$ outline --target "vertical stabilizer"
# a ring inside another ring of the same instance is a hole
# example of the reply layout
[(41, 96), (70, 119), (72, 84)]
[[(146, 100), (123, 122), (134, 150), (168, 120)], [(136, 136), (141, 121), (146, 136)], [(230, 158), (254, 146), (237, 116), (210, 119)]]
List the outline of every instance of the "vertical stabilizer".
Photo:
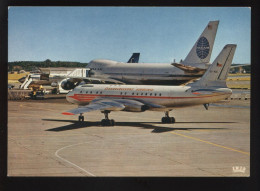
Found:
[(138, 63), (139, 61), (140, 53), (133, 53), (131, 57), (130, 58), (127, 63)]
[(182, 63), (182, 64), (186, 65), (195, 66), (199, 64), (203, 64), (211, 62), (210, 61), (211, 55), (215, 39), (217, 30), (218, 29), (219, 21), (210, 21), (206, 27), (203, 32), (198, 39), (185, 59)]
[(237, 45), (233, 44), (229, 44), (225, 46), (217, 57), (205, 73), (200, 80), (192, 84), (192, 86), (205, 86), (203, 87), (210, 86), (217, 86), (226, 87), (226, 81), (229, 70), (232, 63), (233, 58), (236, 48)]

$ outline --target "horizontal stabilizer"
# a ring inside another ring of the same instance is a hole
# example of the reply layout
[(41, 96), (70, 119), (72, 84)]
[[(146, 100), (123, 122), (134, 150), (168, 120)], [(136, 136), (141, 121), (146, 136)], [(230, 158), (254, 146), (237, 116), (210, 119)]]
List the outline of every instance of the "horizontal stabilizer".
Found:
[(172, 63), (172, 65), (184, 71), (185, 72), (190, 73), (203, 74), (206, 70), (207, 69), (203, 69), (196, 67), (190, 66), (177, 63)]

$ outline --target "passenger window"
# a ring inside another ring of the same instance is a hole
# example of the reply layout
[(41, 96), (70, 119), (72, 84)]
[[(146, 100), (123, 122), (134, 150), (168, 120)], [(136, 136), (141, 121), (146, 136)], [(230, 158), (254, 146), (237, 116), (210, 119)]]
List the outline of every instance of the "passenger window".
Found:
[(150, 96), (152, 96), (152, 93), (150, 93)]
[(161, 93), (158, 95), (161, 96)]
[(95, 93), (98, 94), (98, 91)]
[(90, 94), (92, 94), (92, 91), (90, 91)]
[(89, 91), (86, 91), (86, 95), (88, 92)]
[(155, 92), (155, 97), (157, 95)]
[(140, 94), (143, 95), (143, 93)]
[(82, 91), (79, 92), (82, 93)]
[(147, 93), (144, 94), (147, 95)]

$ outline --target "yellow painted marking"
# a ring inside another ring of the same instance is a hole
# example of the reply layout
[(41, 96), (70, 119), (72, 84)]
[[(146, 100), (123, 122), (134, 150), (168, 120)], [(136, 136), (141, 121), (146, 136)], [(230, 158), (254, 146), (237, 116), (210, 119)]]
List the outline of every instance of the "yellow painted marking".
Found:
[(227, 147), (220, 145), (207, 141), (197, 138), (189, 136), (174, 132), (170, 132), (170, 133), (184, 137), (192, 139), (198, 141), (212, 145), (216, 146), (217, 147), (223, 148), (229, 150), (230, 150), (241, 153), (246, 155), (250, 155), (250, 153), (238, 150), (228, 147)]

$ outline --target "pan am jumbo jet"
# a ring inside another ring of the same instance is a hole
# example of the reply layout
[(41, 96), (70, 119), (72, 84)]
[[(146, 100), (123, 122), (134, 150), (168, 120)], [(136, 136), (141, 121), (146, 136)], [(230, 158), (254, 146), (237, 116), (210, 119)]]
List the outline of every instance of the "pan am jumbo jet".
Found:
[(105, 118), (101, 122), (102, 125), (114, 125), (115, 121), (108, 118), (108, 114), (112, 111), (119, 111), (142, 112), (147, 110), (156, 111), (164, 111), (166, 116), (162, 118), (162, 123), (174, 123), (175, 121), (174, 117), (169, 117), (169, 112), (175, 108), (191, 106), (203, 104), (207, 110), (209, 104), (229, 97), (232, 93), (231, 89), (227, 88), (225, 81), (236, 49), (236, 45), (231, 44), (225, 46), (221, 52), (210, 66), (201, 79), (186, 86), (171, 86), (125, 85), (112, 85), (90, 84), (81, 85), (77, 87), (72, 91), (68, 93), (66, 97), (68, 101), (79, 105), (79, 107), (63, 113), (65, 115), (71, 115), (80, 114), (79, 121), (84, 121), (83, 113), (98, 110), (105, 114)]
[(88, 64), (88, 68), (90, 68), (90, 76), (95, 78), (104, 77), (116, 80), (123, 82), (127, 84), (150, 84), (154, 85), (158, 84), (165, 85), (175, 85), (184, 83), (193, 79), (201, 77), (206, 70), (208, 68), (212, 51), (219, 22), (220, 21), (210, 21), (190, 51), (185, 60), (180, 63), (126, 63), (109, 60), (93, 60)]
[[(64, 79), (61, 83), (61, 87), (65, 90), (70, 90), (76, 87), (82, 80), (88, 83), (94, 80), (101, 82), (104, 81), (108, 82), (110, 79), (112, 84), (134, 84), (163, 85), (177, 85), (185, 83), (197, 78), (201, 77), (206, 70), (208, 68), (212, 51), (219, 22), (220, 21), (210, 21), (200, 36), (183, 62), (179, 63), (136, 63), (139, 59), (139, 54), (133, 55), (131, 59), (126, 63), (109, 60), (92, 60), (88, 65), (88, 69), (89, 69), (87, 77), (83, 78), (68, 78)], [(131, 61), (133, 57), (135, 61)]]

